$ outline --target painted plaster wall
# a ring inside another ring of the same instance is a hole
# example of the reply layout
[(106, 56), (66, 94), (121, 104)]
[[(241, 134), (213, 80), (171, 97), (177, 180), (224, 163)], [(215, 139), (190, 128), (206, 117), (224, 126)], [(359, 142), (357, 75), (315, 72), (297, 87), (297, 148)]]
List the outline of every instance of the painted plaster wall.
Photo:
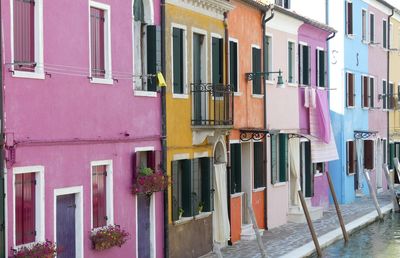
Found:
[[(330, 1), (329, 6), (329, 17), (330, 25), (334, 27), (338, 31), (337, 36), (329, 42), (330, 45), (332, 41), (330, 69), (331, 67), (330, 83), (331, 87), (339, 89), (332, 92), (330, 96), (332, 123), (340, 159), (329, 163), (329, 168), (332, 172), (331, 176), (337, 192), (339, 202), (344, 203), (350, 203), (355, 199), (354, 182), (354, 176), (347, 175), (346, 158), (346, 141), (354, 138), (354, 130), (368, 130), (368, 110), (362, 110), (361, 105), (361, 75), (368, 74), (368, 45), (361, 43), (361, 8), (367, 9), (367, 4), (359, 0), (353, 1), (353, 26), (354, 36), (350, 37), (345, 34), (345, 1), (340, 1), (341, 5), (336, 1)], [(352, 72), (355, 76), (355, 108), (346, 108), (346, 72)], [(341, 39), (345, 43), (342, 49), (342, 44)]]
[[(305, 43), (311, 47), (311, 87), (316, 89), (317, 81), (317, 73), (316, 52), (317, 48), (327, 51), (327, 44), (326, 40), (330, 33), (320, 29), (308, 24), (304, 24), (300, 26), (299, 31), (298, 37), (299, 41)], [(329, 189), (326, 180), (325, 174), (323, 177), (314, 177), (314, 196), (312, 199), (312, 204), (314, 205), (326, 207), (329, 203)], [(300, 125), (300, 130), (304, 132), (309, 132), (309, 108), (304, 108), (304, 88), (299, 88), (299, 103)], [(329, 91), (325, 91), (322, 93), (326, 96), (329, 96)]]
[[(378, 131), (379, 138), (387, 138), (388, 120), (387, 111), (382, 111), (383, 105), (383, 100), (378, 98), (379, 94), (383, 93), (382, 80), (387, 80), (388, 73), (387, 72), (387, 63), (388, 53), (383, 47), (383, 43), (375, 46), (370, 45), (368, 50), (369, 60), (379, 60), (379, 62), (369, 62), (368, 74), (375, 77), (375, 88), (374, 103), (381, 109), (371, 110), (369, 112), (369, 116), (368, 120), (369, 126), (369, 130), (374, 131)], [(381, 9), (376, 8), (370, 4), (368, 7), (368, 11), (375, 14), (375, 26), (376, 30), (375, 37), (378, 42), (383, 42), (383, 31), (382, 20), (384, 19), (388, 22), (388, 15), (384, 13)], [(377, 159), (376, 162), (375, 168), (371, 174), (371, 178), (374, 179), (374, 189), (375, 187), (376, 175), (378, 166), (382, 168), (382, 164), (378, 164)], [(381, 175), (383, 183), (382, 187), (386, 190), (386, 178), (383, 173)], [(379, 155), (376, 151), (376, 155)]]
[[(43, 80), (13, 78), (9, 72), (4, 74), (5, 93), (6, 133), (8, 143), (30, 141), (70, 141), (71, 144), (54, 143), (28, 146), (20, 145), (16, 147), (16, 158), (14, 166), (8, 169), (7, 180), (7, 215), (9, 219), (7, 226), (8, 250), (13, 246), (12, 171), (13, 167), (41, 165), (45, 168), (45, 239), (54, 240), (53, 189), (72, 186), (83, 186), (84, 226), (84, 257), (109, 257), (123, 254), (135, 257), (136, 244), (135, 197), (130, 194), (130, 183), (132, 179), (131, 156), (136, 146), (151, 146), (159, 151), (160, 119), (160, 97), (134, 97), (132, 80), (121, 78), (121, 73), (133, 73), (132, 32), (132, 2), (121, 5), (119, 1), (105, 0), (101, 2), (111, 5), (111, 36), (112, 70), (115, 78), (120, 79), (112, 85), (91, 84), (87, 78), (89, 71), (89, 1), (77, 1), (72, 4), (68, 1), (45, 1), (43, 10), (44, 66), (52, 64), (67, 66), (81, 69), (80, 76), (72, 75), (68, 67), (63, 68), (64, 75), (53, 72)], [(113, 159), (114, 187), (114, 223), (119, 224), (131, 234), (132, 238), (122, 247), (99, 253), (92, 251), (89, 239), (90, 229), (90, 161), (100, 160)], [(2, 15), (4, 38), (5, 63), (11, 63), (10, 1), (2, 1)], [(156, 194), (157, 257), (163, 257), (163, 198), (161, 194)], [(90, 144), (83, 140), (105, 140), (100, 144)], [(154, 4), (156, 13), (159, 9), (159, 0), (155, 0)], [(159, 15), (155, 14), (155, 21), (159, 25)], [(126, 132), (131, 136), (123, 136)]]
[[(187, 71), (186, 82), (188, 88), (192, 80), (192, 27), (206, 31), (207, 35), (207, 81), (211, 81), (211, 49), (210, 45), (211, 39), (211, 32), (224, 36), (224, 29), (222, 21), (190, 10), (178, 7), (171, 4), (166, 4), (166, 22), (165, 26), (166, 30), (165, 34), (166, 40), (165, 39), (166, 59), (166, 77), (167, 85), (172, 85), (172, 46), (171, 48), (172, 40), (172, 24), (178, 24), (186, 26), (186, 45), (187, 65), (185, 65)], [(191, 114), (192, 110), (191, 105), (191, 98), (189, 94), (183, 98), (174, 98), (172, 92), (172, 86), (167, 88), (166, 100), (167, 102), (167, 146), (168, 150), (167, 155), (167, 173), (171, 176), (171, 161), (174, 160), (174, 155), (181, 154), (188, 155), (188, 158), (193, 159), (195, 153), (202, 153), (206, 152), (208, 156), (212, 156), (212, 145), (205, 143), (201, 145), (193, 146), (192, 141)], [(171, 214), (172, 201), (172, 192), (170, 187), (168, 192), (169, 196), (168, 200), (169, 214)], [(187, 94), (191, 91), (187, 88)], [(172, 222), (170, 215), (169, 222)]]
[[(398, 71), (398, 67), (400, 67), (400, 51), (399, 53), (400, 40), (399, 36), (400, 34), (400, 14), (395, 14), (390, 21), (393, 25), (393, 45), (390, 47), (399, 49), (398, 51), (390, 51), (390, 55), (389, 59), (390, 63), (389, 67), (390, 71), (389, 80), (394, 83), (394, 93), (396, 94), (398, 91), (398, 86), (400, 83), (400, 74)], [(399, 109), (395, 109), (395, 111), (389, 113), (389, 126), (390, 134), (393, 135), (393, 133), (400, 130), (400, 114)], [(400, 141), (400, 135), (391, 137), (391, 141), (392, 140)], [(399, 96), (396, 97), (399, 99)]]

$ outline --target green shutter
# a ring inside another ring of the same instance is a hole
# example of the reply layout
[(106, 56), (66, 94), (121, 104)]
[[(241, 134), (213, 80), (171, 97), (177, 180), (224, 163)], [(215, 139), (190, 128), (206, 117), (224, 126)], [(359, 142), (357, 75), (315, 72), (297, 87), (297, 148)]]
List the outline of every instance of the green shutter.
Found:
[[(261, 72), (261, 50), (256, 48), (252, 48), (252, 54), (253, 72)], [(260, 75), (253, 77), (253, 94), (261, 94), (261, 77)]]
[[(160, 26), (148, 25), (147, 28), (147, 74), (151, 75), (155, 75), (157, 71), (161, 71), (161, 33)], [(148, 79), (147, 91), (157, 91), (157, 82), (155, 76), (149, 76)]]
[(231, 193), (233, 194), (239, 192), (241, 192), (241, 144), (231, 144), (231, 150), (230, 148), (231, 156)]
[(139, 21), (144, 22), (144, 9), (143, 0), (135, 0), (134, 2), (133, 9), (134, 19), (135, 21)]
[(179, 219), (179, 202), (180, 204), (179, 195), (179, 187), (180, 183), (179, 178), (179, 161), (172, 161), (172, 220), (175, 221)]
[(383, 47), (386, 48), (387, 48), (387, 23), (384, 19), (383, 24)]
[(302, 48), (303, 46), (299, 44), (298, 45), (298, 70), (299, 80), (299, 84), (304, 84), (303, 81), (303, 53)]
[(293, 49), (293, 44), (294, 43), (290, 42), (288, 44), (288, 81), (291, 83), (293, 83)]
[(202, 158), (201, 161), (201, 169), (202, 167), (201, 176), (201, 181), (202, 179), (201, 188), (202, 200), (204, 203), (203, 211), (213, 211), (214, 207), (214, 195), (213, 174), (213, 158)]
[(395, 156), (395, 145), (394, 143), (390, 143), (389, 146), (389, 168), (392, 169), (394, 168), (394, 165), (393, 160)]
[(234, 92), (236, 92), (238, 91), (237, 84), (237, 67), (238, 69), (237, 62), (237, 43), (235, 42), (230, 41), (230, 83), (231, 87), (233, 87)]
[(263, 151), (263, 142), (254, 142), (254, 152), (253, 156), (254, 166), (254, 178), (253, 176), (254, 183), (254, 187), (255, 189), (264, 186), (263, 177)]
[(223, 52), (222, 47), (222, 39), (212, 37), (212, 83), (215, 84), (219, 84), (223, 82), (223, 78), (222, 71), (223, 70), (222, 65), (223, 60), (222, 56)]
[(306, 142), (305, 147), (305, 192), (305, 197), (312, 197), (313, 195), (313, 185), (314, 177), (312, 168), (311, 157), (311, 151), (310, 142)]
[(279, 134), (279, 182), (283, 182), (287, 181), (287, 173), (288, 155), (288, 144), (287, 135), (285, 134)]
[(374, 80), (371, 76), (369, 79), (370, 80), (369, 87), (370, 87), (369, 94), (369, 99), (370, 107), (374, 107)]
[(201, 168), (200, 163), (200, 159), (196, 159), (192, 160), (193, 165), (192, 168), (193, 173), (192, 182), (192, 214), (197, 216), (198, 212), (198, 207), (201, 200), (201, 180), (201, 173), (200, 175)]
[(306, 67), (307, 69), (307, 85), (311, 85), (311, 47), (309, 46), (305, 47), (307, 48), (307, 52), (308, 60), (307, 58), (308, 62)]
[(319, 50), (317, 50), (317, 54), (319, 55), (319, 62), (318, 73), (319, 73), (318, 77), (319, 79), (318, 86), (323, 87), (325, 86), (325, 75), (326, 71), (325, 66), (325, 51)]
[(387, 83), (386, 81), (382, 81), (383, 85), (383, 109), (387, 109), (387, 102), (388, 98), (387, 93)]
[(277, 135), (272, 135), (271, 138), (271, 183), (274, 184), (276, 183), (278, 179), (277, 176)]
[[(264, 56), (265, 64), (264, 71), (268, 72), (271, 71), (270, 54), (271, 56), (271, 38), (269, 36), (265, 36)], [(269, 80), (271, 75), (267, 74), (265, 79)]]
[(202, 88), (200, 84), (201, 82), (201, 44), (202, 38), (201, 40), (202, 35), (195, 33), (193, 35), (193, 79), (195, 84), (193, 90), (194, 90), (193, 95), (193, 101), (194, 101), (193, 105), (194, 111), (193, 110), (194, 116), (195, 124), (201, 124), (202, 118), (202, 95), (201, 88)]
[(192, 203), (192, 161), (190, 160), (184, 160), (183, 163), (183, 169), (181, 177), (182, 179), (181, 183), (182, 195), (181, 194), (182, 206), (184, 212), (183, 217), (188, 217), (193, 216)]
[(174, 93), (183, 94), (183, 40), (183, 29), (173, 28), (173, 85)]

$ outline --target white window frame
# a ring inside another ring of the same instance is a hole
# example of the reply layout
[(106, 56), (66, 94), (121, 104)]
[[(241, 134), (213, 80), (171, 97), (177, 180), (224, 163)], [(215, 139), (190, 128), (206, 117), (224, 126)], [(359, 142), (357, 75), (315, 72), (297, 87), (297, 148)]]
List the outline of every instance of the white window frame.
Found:
[(91, 161), (90, 164), (90, 224), (92, 230), (93, 228), (93, 180), (92, 175), (94, 166), (100, 166), (105, 165), (107, 174), (106, 179), (106, 205), (107, 221), (107, 225), (113, 225), (114, 223), (114, 213), (113, 196), (114, 198), (113, 189), (113, 161), (111, 160), (102, 160), (98, 161)]
[[(34, 36), (35, 40), (34, 45), (35, 58), (36, 66), (33, 72), (21, 71), (15, 70), (14, 65), (12, 67), (13, 72), (11, 76), (18, 78), (43, 79), (45, 79), (43, 54), (44, 50), (43, 43), (43, 0), (35, 0), (35, 9), (34, 13), (35, 17), (34, 26)], [(13, 63), (14, 61), (14, 26), (13, 22), (14, 18), (13, 11), (13, 4), (14, 0), (10, 0), (10, 23), (11, 31), (10, 29), (11, 59)]]
[[(171, 57), (170, 55), (171, 61), (171, 78), (172, 92), (173, 98), (180, 99), (189, 99), (188, 81), (187, 70), (188, 70), (187, 65), (188, 67), (187, 54), (187, 44), (188, 46), (187, 37), (187, 26), (180, 24), (175, 23), (171, 23), (170, 31), (171, 37)], [(174, 93), (173, 82), (174, 84), (173, 77), (174, 73), (173, 72), (173, 29), (175, 28), (184, 30), (183, 31), (183, 85), (183, 93)]]
[[(237, 89), (236, 93), (234, 90), (234, 96), (241, 96), (240, 87), (240, 75), (239, 77), (240, 71), (240, 60), (239, 53), (240, 55), (239, 47), (239, 43), (238, 39), (229, 37), (229, 42), (232, 42), (236, 43), (237, 49), (236, 53), (237, 59), (237, 68), (236, 66), (237, 72)], [(229, 79), (230, 77), (230, 69), (228, 69)], [(231, 49), (228, 50), (231, 51)], [(229, 64), (230, 66), (230, 63)]]
[[(366, 9), (362, 8), (361, 12), (361, 16), (362, 22), (361, 21), (362, 27), (362, 35), (361, 39), (362, 43), (367, 44), (369, 40), (369, 26), (368, 21), (370, 17)], [(364, 18), (363, 15), (363, 14), (365, 14)], [(365, 28), (364, 26), (365, 24)]]
[[(262, 52), (261, 47), (259, 45), (255, 44), (251, 44), (251, 69), (252, 73), (254, 71), (253, 64), (253, 49), (257, 49), (261, 51), (262, 54)], [(252, 80), (251, 85), (251, 96), (255, 98), (261, 98), (263, 97), (263, 93), (262, 80), (261, 81), (261, 94), (254, 94), (253, 91), (254, 80)], [(263, 58), (261, 56), (261, 68), (262, 66), (262, 62)], [(264, 79), (265, 81), (265, 78)]]
[[(88, 13), (89, 21), (89, 72), (90, 82), (96, 84), (104, 84), (113, 85), (112, 69), (111, 50), (111, 9), (110, 5), (97, 2), (93, 1), (90, 1)], [(90, 9), (91, 7), (100, 9), (104, 11), (105, 18), (104, 41), (104, 48), (105, 52), (104, 54), (105, 70), (105, 74), (104, 78), (96, 78), (92, 77), (91, 66), (91, 30), (90, 21), (91, 23), (90, 14)]]
[[(283, 8), (288, 9), (292, 8), (291, 7), (291, 1), (289, 0), (280, 0), (280, 3), (276, 3), (276, 1), (274, 1), (275, 3), (275, 5), (277, 5)], [(286, 8), (285, 6), (285, 2), (287, 2), (288, 7)]]
[[(369, 24), (369, 33), (368, 31), (369, 37), (369, 43), (373, 45), (375, 44), (376, 38), (376, 34), (375, 17), (375, 13), (371, 12), (369, 12), (369, 18), (368, 16)], [(374, 32), (372, 35), (371, 32), (371, 27), (373, 27)], [(371, 17), (373, 17), (373, 23), (371, 23)]]
[(297, 87), (296, 81), (297, 83), (296, 76), (296, 66), (297, 68), (296, 61), (296, 53), (297, 45), (295, 40), (290, 39), (287, 41), (287, 45), (288, 47), (291, 42), (293, 44), (292, 63), (292, 73), (293, 81), (291, 82), (289, 82), (289, 53), (287, 48), (287, 71), (288, 75), (287, 78), (287, 82), (288, 86), (293, 86)]
[[(17, 248), (25, 246), (30, 246), (35, 243), (45, 241), (45, 191), (44, 170), (44, 166), (34, 166), (14, 167), (12, 171), (13, 171), (12, 185), (13, 191), (13, 244), (14, 248)], [(20, 174), (25, 174), (28, 173), (35, 173), (36, 184), (35, 193), (35, 229), (36, 231), (35, 242), (25, 244), (16, 246), (16, 215), (15, 208), (16, 210), (15, 181), (15, 175)]]

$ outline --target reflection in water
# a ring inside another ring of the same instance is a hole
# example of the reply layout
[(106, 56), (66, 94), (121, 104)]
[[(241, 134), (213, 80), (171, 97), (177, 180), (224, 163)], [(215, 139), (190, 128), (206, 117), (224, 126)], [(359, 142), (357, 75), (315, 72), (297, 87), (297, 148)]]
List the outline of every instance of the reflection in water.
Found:
[[(341, 240), (323, 250), (323, 257), (345, 257), (352, 258), (363, 257), (361, 258), (374, 257), (385, 258), (400, 257), (400, 214), (395, 213), (387, 215), (384, 221), (378, 221), (363, 229), (351, 235), (350, 236), (349, 244), (345, 245), (343, 240)], [(317, 257), (316, 255), (311, 257)]]

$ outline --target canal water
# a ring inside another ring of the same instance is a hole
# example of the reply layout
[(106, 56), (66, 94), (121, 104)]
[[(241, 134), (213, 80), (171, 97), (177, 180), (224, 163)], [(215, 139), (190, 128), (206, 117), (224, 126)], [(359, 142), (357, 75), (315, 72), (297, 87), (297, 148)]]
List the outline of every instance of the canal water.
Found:
[[(344, 240), (342, 239), (331, 245), (323, 250), (323, 257), (341, 257), (356, 258), (360, 257), (365, 258), (369, 257), (388, 258), (400, 258), (400, 213), (393, 213), (386, 216), (385, 217), (384, 221), (378, 221), (350, 235), (350, 239), (348, 244), (344, 244)], [(315, 254), (311, 257), (317, 257)]]

